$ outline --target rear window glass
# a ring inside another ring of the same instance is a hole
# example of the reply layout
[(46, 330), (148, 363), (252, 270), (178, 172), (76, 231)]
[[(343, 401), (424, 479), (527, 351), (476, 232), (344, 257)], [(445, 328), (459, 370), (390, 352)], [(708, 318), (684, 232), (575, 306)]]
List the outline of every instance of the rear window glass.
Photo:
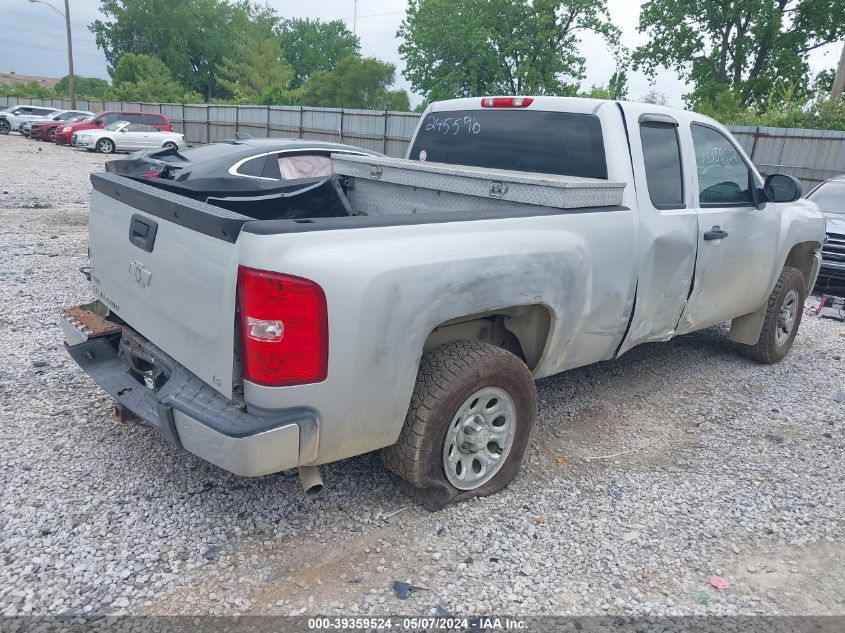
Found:
[(145, 123), (152, 125), (165, 125), (164, 117), (160, 115), (146, 113), (142, 116), (144, 116)]
[(821, 185), (808, 196), (808, 199), (817, 204), (824, 212), (828, 213), (845, 214), (845, 181), (831, 181)]
[(501, 169), (607, 179), (607, 169), (600, 121), (593, 115), (508, 109), (504, 110), (488, 109), (429, 113), (423, 120), (409, 156), (413, 160)]

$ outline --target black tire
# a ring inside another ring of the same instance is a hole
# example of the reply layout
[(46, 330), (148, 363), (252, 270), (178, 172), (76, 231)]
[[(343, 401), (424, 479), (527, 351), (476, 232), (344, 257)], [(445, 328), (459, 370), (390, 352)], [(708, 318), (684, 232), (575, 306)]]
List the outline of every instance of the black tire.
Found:
[(163, 145), (163, 149), (168, 150), (174, 150), (178, 149), (178, 147), (176, 143), (172, 142), (167, 142)]
[[(754, 345), (743, 346), (743, 351), (748, 357), (765, 364), (777, 363), (785, 357), (792, 345), (799, 328), (804, 309), (804, 303), (806, 296), (805, 278), (800, 270), (785, 266), (769, 298), (762, 330), (758, 342)], [(789, 312), (790, 302), (794, 299), (795, 315), (790, 327), (785, 331), (784, 309)]]
[(8, 135), (9, 134), (11, 130), (11, 126), (9, 122), (7, 120), (3, 119), (4, 120), (0, 120), (0, 134), (4, 135)]
[[(537, 401), (536, 387), (530, 371), (523, 361), (508, 351), (491, 345), (472, 341), (453, 341), (429, 351), (422, 358), (406, 419), (397, 444), (382, 450), (382, 460), (385, 466), (415, 488), (422, 504), (433, 510), (464, 499), (490, 495), (506, 487), (518, 473), (535, 421)], [(444, 447), (448, 434), (453, 434), (458, 426), (456, 416), (476, 392), (486, 388), (501, 389), (510, 397), (515, 417), (510, 447), (502, 462), (491, 469), (492, 478), (471, 489), (459, 489), (450, 483), (446, 473)]]
[(56, 130), (55, 128), (51, 128), (47, 133), (47, 139), (51, 142), (55, 142), (56, 134)]
[(115, 146), (114, 142), (107, 138), (103, 138), (98, 140), (96, 146), (96, 151), (106, 154), (111, 154), (115, 152)]

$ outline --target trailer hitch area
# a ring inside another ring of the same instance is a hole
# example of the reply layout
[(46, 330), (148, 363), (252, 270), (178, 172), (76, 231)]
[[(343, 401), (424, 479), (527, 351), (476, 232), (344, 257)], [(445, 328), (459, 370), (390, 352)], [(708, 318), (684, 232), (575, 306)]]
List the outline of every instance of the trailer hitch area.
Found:
[(145, 349), (144, 340), (130, 330), (124, 328), (118, 348), (118, 357), (129, 365), (131, 374), (138, 382), (154, 391), (158, 391), (169, 379), (172, 373), (169, 368), (159, 361)]

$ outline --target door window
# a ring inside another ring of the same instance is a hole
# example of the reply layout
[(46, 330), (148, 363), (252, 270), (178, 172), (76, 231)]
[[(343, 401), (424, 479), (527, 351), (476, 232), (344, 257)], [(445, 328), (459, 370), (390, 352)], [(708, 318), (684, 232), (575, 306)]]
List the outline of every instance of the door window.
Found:
[(750, 205), (754, 203), (753, 190), (754, 179), (752, 173), (732, 142), (720, 132), (712, 128), (697, 124), (692, 124), (691, 129), (696, 158), (699, 187), (699, 201), (702, 207), (724, 207)]
[(640, 125), (640, 132), (649, 196), (654, 207), (658, 209), (674, 209), (685, 208), (683, 185), (683, 173), (677, 127), (673, 123), (645, 122)]
[(122, 120), (120, 113), (111, 113), (103, 115), (97, 119), (98, 123), (105, 127), (116, 121)]
[(163, 116), (158, 114), (144, 113), (143, 115), (145, 123), (155, 126), (158, 125), (166, 125), (165, 121)]

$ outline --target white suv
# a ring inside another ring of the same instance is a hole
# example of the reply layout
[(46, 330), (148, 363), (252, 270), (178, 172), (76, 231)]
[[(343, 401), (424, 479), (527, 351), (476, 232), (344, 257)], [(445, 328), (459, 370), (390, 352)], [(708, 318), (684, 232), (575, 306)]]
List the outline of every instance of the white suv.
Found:
[(19, 129), (20, 125), (26, 121), (44, 118), (60, 111), (58, 108), (24, 105), (10, 107), (0, 111), (0, 134), (7, 134), (11, 131), (15, 131)]

